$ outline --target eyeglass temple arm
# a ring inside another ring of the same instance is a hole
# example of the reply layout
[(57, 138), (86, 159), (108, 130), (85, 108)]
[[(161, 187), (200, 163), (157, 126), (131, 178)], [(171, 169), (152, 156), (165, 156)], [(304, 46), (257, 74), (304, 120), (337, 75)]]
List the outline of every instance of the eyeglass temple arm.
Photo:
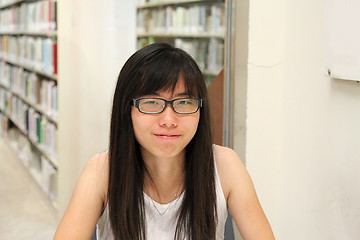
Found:
[(134, 107), (138, 107), (138, 101), (136, 99), (132, 99), (132, 104)]

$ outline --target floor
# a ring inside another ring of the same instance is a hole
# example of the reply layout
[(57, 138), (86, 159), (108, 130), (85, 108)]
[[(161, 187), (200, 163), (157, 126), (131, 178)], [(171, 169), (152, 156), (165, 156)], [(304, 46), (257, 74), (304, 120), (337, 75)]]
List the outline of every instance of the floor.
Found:
[(52, 239), (57, 225), (57, 219), (56, 212), (38, 186), (17, 157), (15, 153), (10, 147), (7, 141), (0, 136), (0, 239), (8, 240), (47, 240)]

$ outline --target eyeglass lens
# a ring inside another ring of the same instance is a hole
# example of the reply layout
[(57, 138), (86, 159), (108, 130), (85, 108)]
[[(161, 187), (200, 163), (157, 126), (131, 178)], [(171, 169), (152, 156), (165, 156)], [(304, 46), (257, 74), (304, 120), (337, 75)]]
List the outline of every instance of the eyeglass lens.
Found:
[[(144, 99), (139, 99), (139, 109), (141, 112), (150, 113), (159, 113), (163, 111), (165, 107), (165, 100), (161, 99), (153, 98), (142, 98)], [(183, 98), (181, 99), (176, 99), (172, 101), (172, 105), (175, 112), (180, 113), (192, 113), (197, 111), (198, 107), (198, 100), (193, 98)]]

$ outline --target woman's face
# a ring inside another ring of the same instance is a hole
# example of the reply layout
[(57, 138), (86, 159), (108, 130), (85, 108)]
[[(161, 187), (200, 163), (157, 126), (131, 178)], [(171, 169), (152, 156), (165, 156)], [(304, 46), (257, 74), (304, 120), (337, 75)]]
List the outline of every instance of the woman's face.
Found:
[[(161, 114), (145, 114), (140, 112), (136, 107), (132, 107), (131, 114), (135, 137), (140, 145), (142, 153), (148, 156), (165, 158), (170, 157), (176, 157), (180, 155), (196, 133), (200, 116), (200, 108), (196, 113), (188, 114), (176, 114), (169, 103)], [(171, 100), (176, 98), (189, 97), (186, 92), (183, 78), (180, 77), (175, 87), (174, 91), (158, 91), (155, 95), (140, 96), (143, 97), (156, 97)]]

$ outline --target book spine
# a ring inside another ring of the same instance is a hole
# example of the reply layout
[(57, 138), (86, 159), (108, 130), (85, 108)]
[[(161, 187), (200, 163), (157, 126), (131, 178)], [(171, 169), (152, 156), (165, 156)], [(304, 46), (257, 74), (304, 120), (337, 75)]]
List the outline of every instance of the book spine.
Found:
[(53, 74), (57, 74), (57, 70), (58, 72), (57, 67), (57, 43), (55, 43), (57, 42), (53, 43), (53, 67), (54, 71)]
[[(8, 118), (7, 116), (3, 114), (4, 113), (0, 111), (0, 135), (3, 136), (7, 136), (8, 130)], [(1, 94), (1, 90), (0, 88), (0, 92)]]
[(41, 92), (40, 96), (41, 102), (41, 107), (42, 109), (46, 109), (46, 97), (47, 95), (46, 90), (47, 90), (46, 86), (47, 82), (45, 81), (41, 81), (41, 89), (40, 94)]
[(50, 0), (48, 2), (48, 10), (49, 12), (47, 22), (48, 20), (48, 29), (51, 30), (55, 30), (54, 24), (55, 26), (54, 19), (53, 6), (53, 2), (54, 1)]
[(53, 14), (54, 18), (53, 16), (54, 22), (54, 29), (57, 29), (57, 1), (55, 0), (53, 2)]
[(53, 64), (54, 59), (53, 54), (54, 54), (53, 50), (53, 40), (49, 38), (49, 39), (46, 40), (47, 57), (47, 61), (43, 61), (47, 63), (47, 67), (45, 71), (50, 74), (53, 74), (54, 72), (54, 62)]

